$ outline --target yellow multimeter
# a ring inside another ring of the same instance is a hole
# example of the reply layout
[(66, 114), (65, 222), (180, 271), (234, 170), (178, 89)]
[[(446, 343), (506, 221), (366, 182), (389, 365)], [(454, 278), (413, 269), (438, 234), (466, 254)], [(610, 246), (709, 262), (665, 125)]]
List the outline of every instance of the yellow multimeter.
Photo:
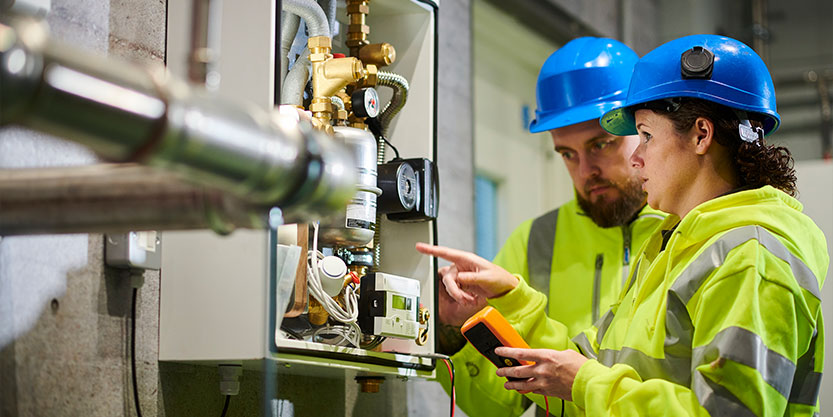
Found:
[[(520, 361), (495, 354), (495, 349), (501, 346), (530, 349), (528, 345), (502, 315), (499, 311), (489, 305), (471, 317), (463, 324), (461, 331), (464, 337), (483, 355), (498, 367), (506, 367), (532, 364), (534, 362)], [(507, 378), (512, 381), (518, 378)]]

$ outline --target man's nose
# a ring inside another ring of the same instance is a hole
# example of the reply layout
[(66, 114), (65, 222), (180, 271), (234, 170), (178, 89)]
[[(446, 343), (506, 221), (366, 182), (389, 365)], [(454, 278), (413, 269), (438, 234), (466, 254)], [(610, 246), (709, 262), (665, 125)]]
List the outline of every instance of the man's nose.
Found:
[(643, 166), (643, 162), (644, 162), (642, 158), (641, 153), (642, 146), (640, 144), (633, 152), (629, 158), (629, 161), (633, 167), (638, 168), (642, 168)]
[(601, 171), (597, 159), (592, 156), (588, 155), (581, 159), (581, 162), (579, 168), (581, 176), (585, 178), (589, 178), (594, 176), (598, 176)]

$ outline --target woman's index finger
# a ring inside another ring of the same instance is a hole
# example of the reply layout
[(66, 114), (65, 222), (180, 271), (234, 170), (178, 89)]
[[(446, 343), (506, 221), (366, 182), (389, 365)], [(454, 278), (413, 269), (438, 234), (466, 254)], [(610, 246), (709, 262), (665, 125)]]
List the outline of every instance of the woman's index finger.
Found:
[(437, 257), (456, 263), (479, 264), (483, 259), (473, 253), (441, 246), (430, 245), (419, 241), (416, 245), (416, 250), (424, 254)]

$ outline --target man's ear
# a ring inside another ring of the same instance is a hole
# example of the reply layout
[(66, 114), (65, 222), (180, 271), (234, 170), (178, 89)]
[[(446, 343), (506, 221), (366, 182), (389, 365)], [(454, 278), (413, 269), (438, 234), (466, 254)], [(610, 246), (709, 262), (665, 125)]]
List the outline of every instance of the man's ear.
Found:
[(715, 127), (712, 121), (703, 117), (698, 117), (695, 121), (691, 129), (692, 139), (694, 142), (695, 150), (698, 155), (704, 155), (711, 146), (714, 139)]

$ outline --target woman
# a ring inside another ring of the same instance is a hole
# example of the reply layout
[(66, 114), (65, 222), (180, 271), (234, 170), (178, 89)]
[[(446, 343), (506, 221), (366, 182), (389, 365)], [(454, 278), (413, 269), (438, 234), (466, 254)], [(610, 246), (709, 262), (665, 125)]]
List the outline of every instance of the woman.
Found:
[(762, 60), (747, 46), (731, 38), (697, 34), (667, 43), (638, 60), (625, 104), (602, 117), (602, 126), (614, 135), (640, 134), (641, 142), (630, 159), (640, 173), (650, 206), (671, 214), (641, 250), (625, 291), (595, 326), (569, 342), (564, 326), (543, 316), (544, 296), (530, 289), (524, 281), (472, 254), (420, 244), (419, 251), (445, 258), (457, 264), (443, 279), (450, 295), (465, 303), (474, 294), (485, 296), (511, 322), (531, 346), (554, 349), (498, 349), (498, 355), (532, 361), (536, 364), (497, 370), (498, 375), (523, 379), (505, 383), (506, 388), (573, 400), (573, 414), (600, 415), (678, 415), (748, 416), (818, 415), (818, 393), (823, 362), (823, 334), (819, 290), (828, 265), (825, 237), (810, 219), (801, 213), (801, 205), (795, 198), (795, 178), (789, 150), (765, 144), (764, 136), (775, 130), (780, 122), (771, 78)]

